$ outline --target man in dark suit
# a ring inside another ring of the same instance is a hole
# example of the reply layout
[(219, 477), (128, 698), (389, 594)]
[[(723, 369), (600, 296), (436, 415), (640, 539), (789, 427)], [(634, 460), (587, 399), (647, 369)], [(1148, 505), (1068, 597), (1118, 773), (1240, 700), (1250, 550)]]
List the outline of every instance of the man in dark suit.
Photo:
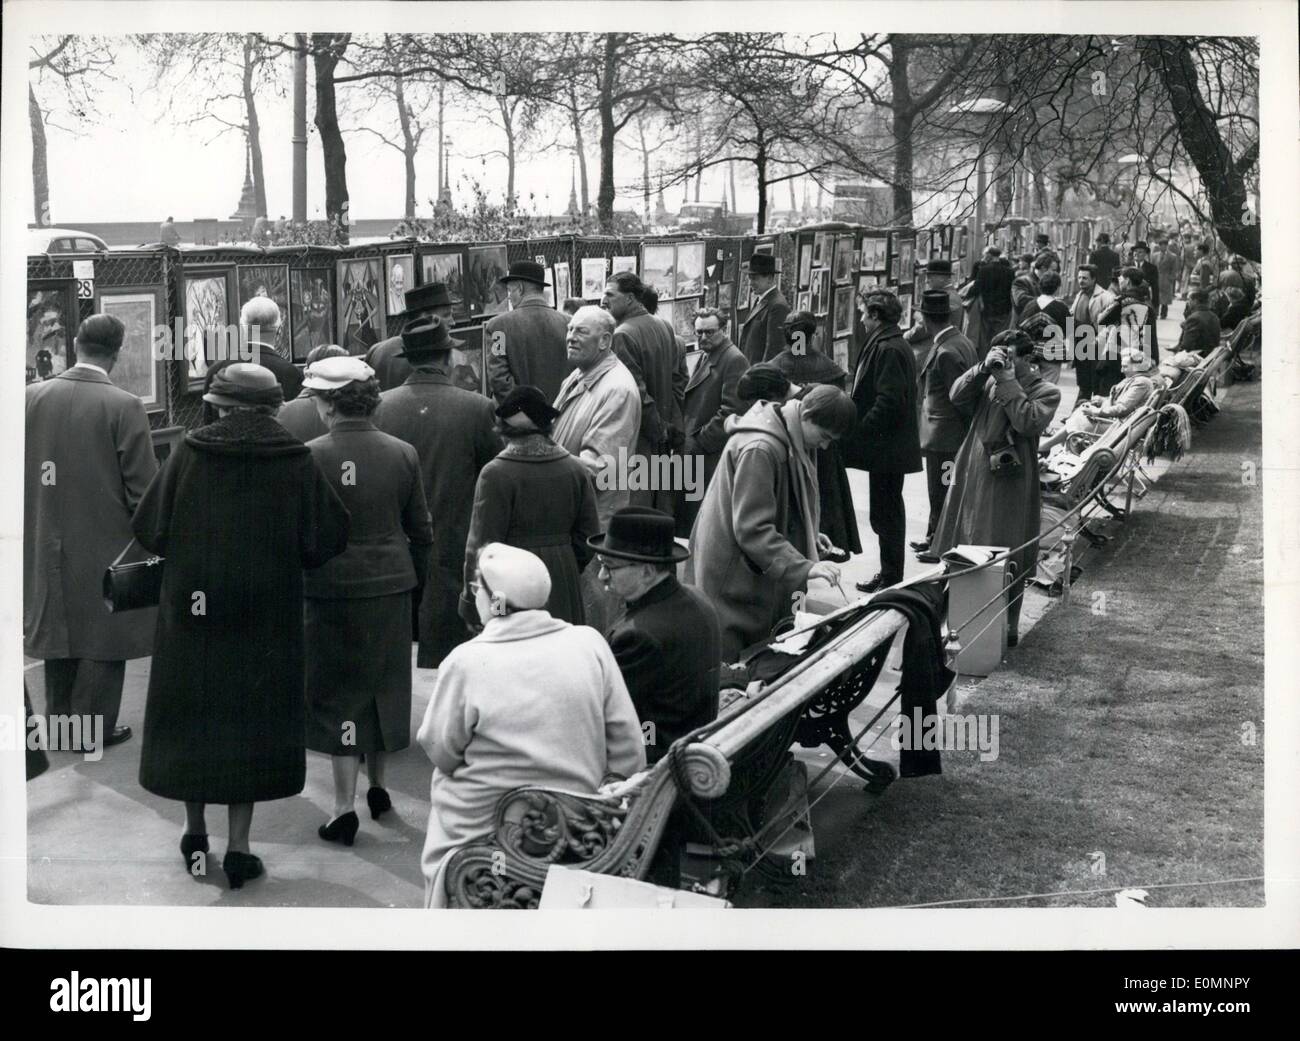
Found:
[(1146, 241), (1138, 241), (1134, 246), (1132, 252), (1133, 265), (1142, 272), (1144, 282), (1148, 289), (1150, 302), (1147, 325), (1149, 329), (1150, 341), (1149, 360), (1153, 363), (1159, 363), (1159, 350), (1157, 336), (1157, 317), (1160, 306), (1161, 292), (1159, 267), (1150, 260), (1150, 251)]
[(929, 544), (937, 525), (952, 477), (956, 455), (966, 435), (973, 412), (959, 410), (949, 399), (949, 389), (963, 373), (978, 363), (978, 358), (971, 342), (953, 327), (947, 294), (941, 290), (922, 293), (921, 314), (935, 345), (919, 375), (920, 394), (922, 399), (920, 422), (920, 445), (925, 464), (929, 502), (929, 513), (925, 540), (911, 544), (921, 562), (938, 563), (938, 556), (929, 552)]
[(860, 417), (856, 431), (844, 440), (845, 465), (869, 472), (869, 519), (880, 545), (880, 572), (867, 582), (857, 583), (860, 590), (868, 593), (903, 580), (905, 544), (905, 511), (903, 489), (905, 475), (922, 470), (918, 429), (917, 376), (912, 348), (904, 341), (898, 326), (902, 308), (896, 295), (886, 290), (869, 291), (859, 304), (866, 337), (855, 368), (850, 391)]
[(1089, 254), (1088, 265), (1095, 269), (1095, 281), (1102, 290), (1108, 290), (1113, 282), (1122, 262), (1121, 257), (1111, 246), (1109, 233), (1102, 232), (1097, 236), (1095, 249)]
[[(683, 412), (685, 390), (688, 380), (684, 355), (672, 331), (666, 323), (648, 312), (641, 301), (645, 288), (637, 276), (630, 272), (617, 272), (606, 283), (602, 305), (617, 322), (613, 338), (613, 351), (632, 375), (641, 396), (641, 417), (635, 452), (650, 463), (650, 473), (671, 473), (664, 464), (683, 451), (685, 439)], [(630, 505), (653, 505), (671, 514), (675, 507), (676, 493), (672, 488), (631, 490)]]
[[(152, 655), (157, 610), (150, 608), (116, 614), (108, 612), (101, 593), (104, 571), (132, 541), (131, 517), (157, 470), (146, 413), (138, 397), (112, 384), (110, 377), (124, 339), (125, 325), (113, 315), (95, 315), (83, 322), (76, 336), (77, 364), (53, 378), (29, 385), (26, 390), (24, 536), (24, 653), (44, 661), (47, 715), (76, 715), (87, 721), (102, 718), (102, 746), (111, 746), (131, 737), (131, 728), (117, 725), (127, 659)], [(89, 751), (96, 727), (82, 736), (83, 751)]]
[(994, 336), (1007, 329), (1011, 322), (1012, 308), (1012, 287), (1015, 277), (1015, 271), (1011, 264), (1003, 255), (999, 247), (990, 245), (985, 248), (982, 258), (975, 266), (972, 273), (973, 291), (979, 302), (980, 323), (977, 329), (968, 329), (973, 338), (977, 353), (981, 358), (986, 354)]
[[(942, 290), (948, 293), (951, 309), (951, 325), (960, 332), (963, 324), (964, 312), (962, 300), (952, 283), (952, 262), (946, 259), (936, 258), (927, 263), (925, 269), (925, 291)], [(914, 321), (903, 335), (914, 351), (918, 370), (923, 367), (933, 345), (932, 338), (924, 321)]]
[(498, 406), (516, 386), (532, 385), (540, 389), (548, 402), (554, 400), (564, 379), (573, 370), (566, 351), (567, 318), (550, 306), (545, 298), (545, 268), (532, 260), (513, 263), (507, 274), (497, 280), (506, 286), (511, 310), (490, 319), (485, 326), (484, 346), (486, 351), (489, 385)]
[(1187, 351), (1205, 353), (1212, 350), (1219, 345), (1221, 334), (1221, 322), (1210, 303), (1210, 294), (1206, 291), (1198, 288), (1189, 292), (1185, 315), (1179, 341), (1174, 352)]
[(298, 397), (302, 383), (302, 374), (292, 362), (278, 353), (274, 345), (277, 339), (281, 324), (281, 317), (278, 305), (268, 297), (255, 296), (244, 304), (240, 313), (240, 323), (245, 343), (252, 353), (248, 360), (269, 369), (275, 376), (282, 390), (286, 402)]
[[(402, 354), (404, 347), (400, 333), (375, 344), (366, 352), (365, 360), (375, 372), (382, 392), (401, 386), (411, 374), (412, 367)], [(446, 285), (434, 282), (408, 290), (404, 296), (405, 310), (400, 317), (406, 326), (420, 319), (436, 315), (449, 329), (453, 322), (453, 304)], [(452, 383), (464, 389), (476, 392), (480, 390), (479, 378), (458, 347), (464, 346), (464, 341), (453, 339), (449, 360)]]
[(750, 365), (769, 360), (782, 352), (786, 346), (783, 327), (791, 307), (781, 293), (779, 286), (779, 269), (775, 257), (769, 254), (754, 254), (746, 264), (751, 286), (756, 298), (740, 330), (739, 347)]
[(718, 308), (703, 308), (696, 313), (695, 326), (698, 349), (685, 393), (684, 420), (686, 438), (684, 454), (687, 458), (699, 455), (702, 459), (701, 486), (697, 489), (701, 499), (680, 498), (676, 515), (676, 535), (688, 538), (703, 495), (713, 474), (728, 436), (724, 428), (725, 417), (744, 411), (737, 393), (737, 385), (749, 363), (727, 335), (725, 318)]
[(433, 549), (428, 578), (419, 608), (419, 633), (418, 668), (437, 668), (446, 654), (470, 635), (458, 613), (466, 545), (479, 470), (500, 451), (493, 405), (486, 397), (453, 385), (449, 372), (454, 341), (442, 320), (433, 315), (404, 328), (402, 357), (415, 368), (402, 386), (383, 392), (374, 419), (375, 427), (412, 445), (417, 450), (428, 506), (433, 519)]

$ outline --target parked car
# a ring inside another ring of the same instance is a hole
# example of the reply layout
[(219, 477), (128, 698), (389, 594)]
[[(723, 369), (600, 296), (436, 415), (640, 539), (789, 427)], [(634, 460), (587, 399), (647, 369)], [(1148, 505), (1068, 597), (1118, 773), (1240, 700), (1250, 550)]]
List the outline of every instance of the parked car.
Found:
[(98, 236), (85, 231), (65, 228), (52, 227), (28, 229), (28, 254), (85, 254), (109, 251), (109, 247), (105, 241)]

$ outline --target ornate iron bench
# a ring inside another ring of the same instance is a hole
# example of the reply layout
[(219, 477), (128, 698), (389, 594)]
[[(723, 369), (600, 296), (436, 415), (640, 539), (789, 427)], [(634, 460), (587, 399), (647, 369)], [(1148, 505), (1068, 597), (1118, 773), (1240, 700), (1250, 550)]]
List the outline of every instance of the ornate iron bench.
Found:
[(725, 846), (716, 854), (746, 865), (764, 856), (754, 837), (789, 808), (768, 806), (768, 796), (793, 759), (791, 745), (829, 745), (844, 764), (879, 788), (878, 766), (861, 755), (848, 729), (848, 715), (867, 697), (880, 674), (896, 634), (905, 626), (905, 617), (896, 611), (855, 605), (827, 617), (832, 634), (811, 648), (777, 679), (752, 691), (738, 692), (713, 723), (681, 738), (657, 764), (610, 791), (588, 795), (539, 787), (520, 787), (503, 796), (497, 805), (493, 835), (451, 853), (445, 877), (448, 905), (454, 908), (536, 908), (550, 865), (570, 865), (597, 873), (645, 879), (671, 815), (684, 798), (691, 799)]

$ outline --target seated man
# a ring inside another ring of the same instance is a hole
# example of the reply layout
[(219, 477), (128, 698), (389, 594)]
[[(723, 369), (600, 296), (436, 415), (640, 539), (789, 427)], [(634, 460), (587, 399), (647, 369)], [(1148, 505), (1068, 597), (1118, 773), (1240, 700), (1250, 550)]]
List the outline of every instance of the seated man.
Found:
[(1209, 293), (1200, 288), (1189, 292), (1187, 306), (1181, 334), (1175, 352), (1188, 351), (1205, 353), (1212, 350), (1220, 344), (1221, 326), (1219, 318), (1211, 306)]
[(1148, 401), (1156, 388), (1156, 380), (1164, 379), (1152, 369), (1144, 352), (1140, 349), (1127, 349), (1121, 357), (1123, 378), (1113, 386), (1107, 398), (1096, 396), (1071, 414), (1061, 428), (1040, 442), (1038, 452), (1046, 456), (1054, 446), (1063, 442), (1073, 433), (1101, 433), (1110, 423), (1124, 418)]

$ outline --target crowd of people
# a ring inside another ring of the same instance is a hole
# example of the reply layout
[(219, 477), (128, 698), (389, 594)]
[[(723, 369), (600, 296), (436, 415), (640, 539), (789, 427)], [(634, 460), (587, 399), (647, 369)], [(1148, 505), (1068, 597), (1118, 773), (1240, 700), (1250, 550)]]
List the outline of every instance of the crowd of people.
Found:
[[(98, 314), (80, 324), (75, 367), (27, 389), (24, 647), (45, 662), (47, 709), (104, 715), (106, 746), (131, 738), (117, 722), (126, 659), (152, 655), (141, 748), (140, 785), (186, 808), (181, 852), (187, 868), (208, 848), (207, 805), (229, 808), (224, 872), (235, 888), (265, 871), (249, 844), (254, 805), (302, 791), (308, 750), (330, 757), (334, 796), (319, 837), (351, 847), (360, 831), (356, 791), (363, 762), (372, 819), (391, 811), (385, 767), (409, 745), (413, 666), (438, 672), (416, 740), (433, 764), (424, 866), (427, 906), (441, 906), (448, 853), (490, 833), (497, 799), (526, 783), (590, 792), (663, 759), (674, 742), (717, 716), (719, 668), (765, 642), (812, 583), (840, 587), (840, 563), (863, 550), (847, 469), (864, 469), (881, 570), (858, 588), (870, 593), (902, 582), (905, 558), (904, 478), (925, 468), (929, 503), (926, 538), (911, 548), (929, 562), (960, 543), (1013, 547), (1017, 588), (1034, 572), (1039, 524), (1038, 456), (1071, 433), (1120, 415), (1151, 393), (1155, 313), (1176, 286), (1167, 249), (1135, 243), (1128, 266), (1098, 251), (1074, 273), (1078, 291), (1063, 300), (1060, 259), (1045, 237), (1014, 266), (990, 246), (961, 287), (947, 261), (931, 261), (915, 321), (904, 335), (900, 296), (881, 286), (860, 294), (861, 344), (848, 372), (817, 348), (819, 319), (784, 302), (776, 259), (756, 254), (748, 272), (757, 297), (733, 339), (725, 312), (701, 307), (689, 346), (657, 312), (655, 294), (630, 271), (609, 278), (600, 305), (548, 306), (542, 265), (518, 261), (498, 281), (511, 306), (485, 326), (490, 398), (476, 392), (451, 329), (451, 298), (437, 283), (406, 290), (402, 331), (356, 357), (333, 345), (315, 348), (303, 373), (273, 350), (280, 318), (274, 302), (258, 297), (242, 311), (255, 359), (210, 366), (204, 389), (206, 422), (186, 434), (159, 471), (141, 403), (110, 380), (125, 332), (117, 318)], [(111, 614), (100, 595), (104, 571), (132, 542), (165, 560), (158, 608)], [(1221, 321), (1199, 271), (1178, 351), (1217, 346)], [(1060, 403), (1059, 372), (1069, 362), (1078, 376), (1077, 418), (1043, 441)], [(628, 460), (671, 475), (684, 458), (699, 459), (700, 482), (630, 482)], [(671, 823), (652, 876), (673, 885), (684, 823)], [(1092, 330), (1102, 349), (1088, 357), (1058, 335), (1068, 325)], [(1234, 265), (1216, 282), (1255, 299), (1258, 283)], [(1016, 642), (1020, 598), (1013, 587), (1006, 627)]]

